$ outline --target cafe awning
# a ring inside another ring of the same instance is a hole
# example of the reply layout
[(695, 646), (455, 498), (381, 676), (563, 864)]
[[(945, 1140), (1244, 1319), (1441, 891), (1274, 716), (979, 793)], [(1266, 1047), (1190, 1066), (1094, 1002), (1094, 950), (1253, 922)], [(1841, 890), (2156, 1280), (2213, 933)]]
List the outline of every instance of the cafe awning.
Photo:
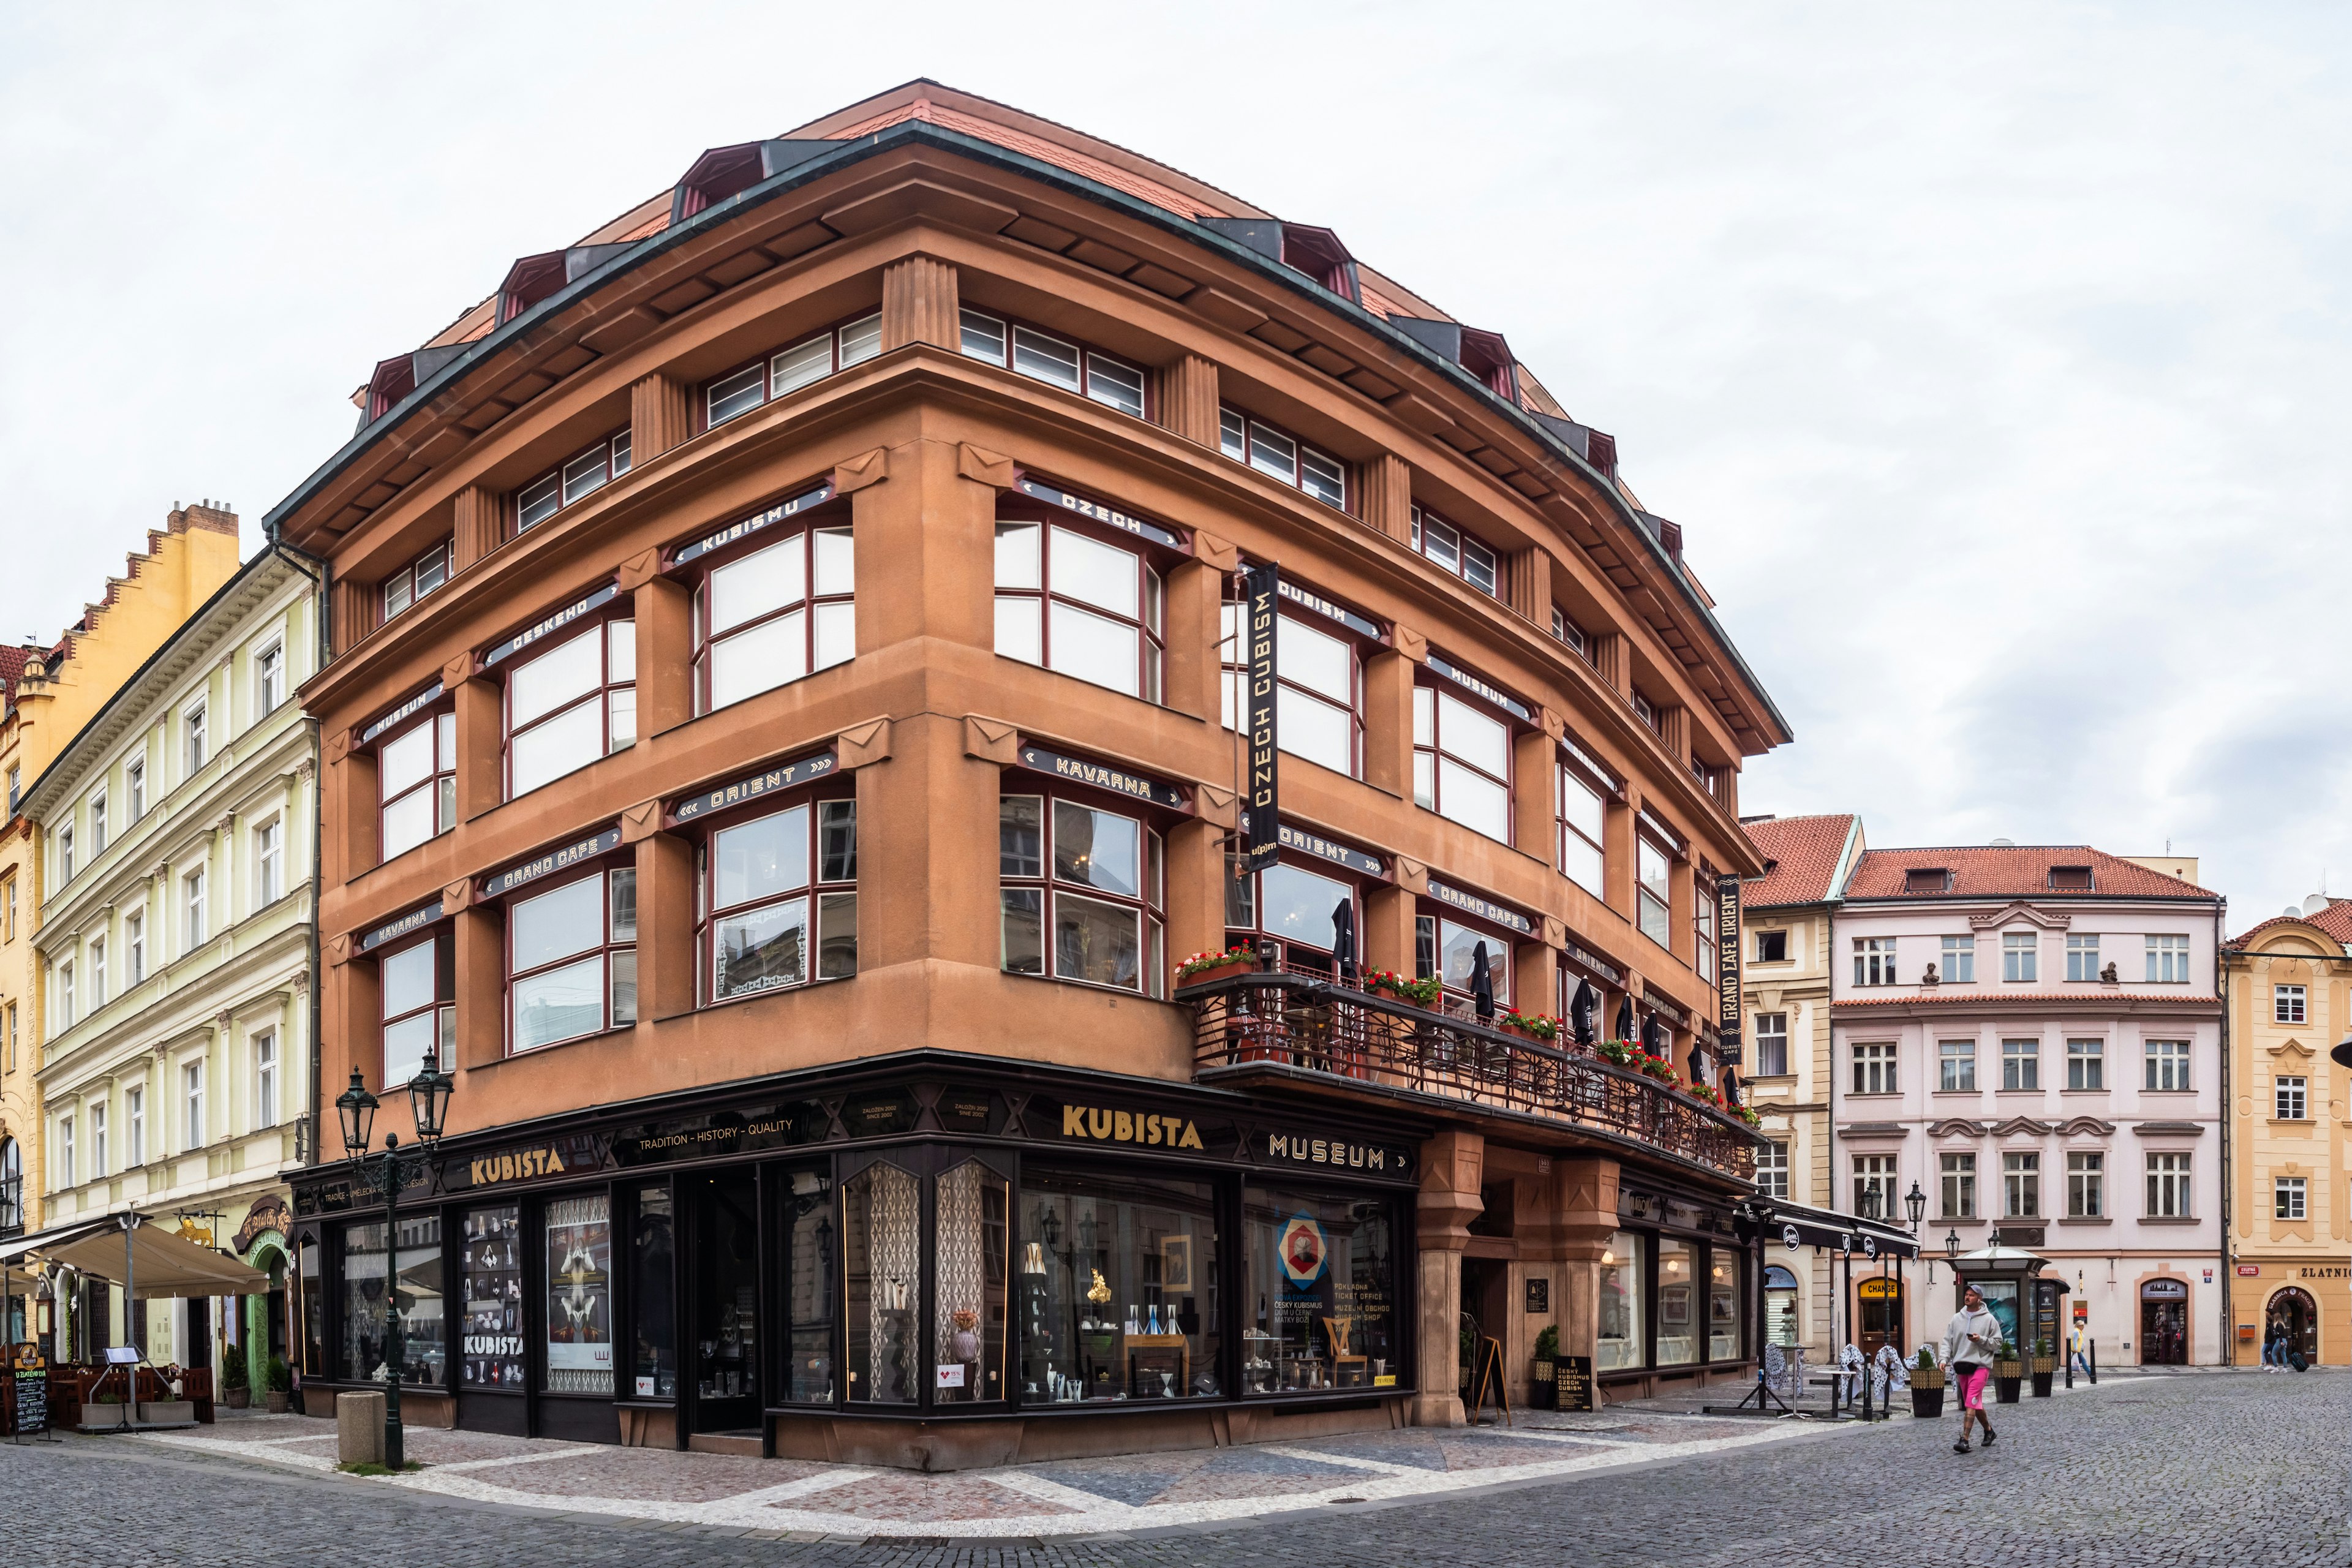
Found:
[(130, 1227), (127, 1257), (125, 1215), (114, 1215), (86, 1225), (69, 1226), (20, 1238), (0, 1252), (0, 1262), (51, 1262), (120, 1286), (127, 1276), (132, 1280), (134, 1297), (140, 1300), (266, 1294), (271, 1287), (267, 1274), (152, 1222)]
[(1892, 1256), (1915, 1259), (1921, 1253), (1919, 1241), (1898, 1225), (1776, 1198), (1771, 1203), (1771, 1217), (1764, 1234), (1768, 1250), (1775, 1244), (1789, 1247), (1813, 1246), (1842, 1251), (1849, 1249), (1861, 1256)]
[(119, 1231), (119, 1221), (110, 1216), (100, 1219), (79, 1221), (16, 1237), (0, 1243), (0, 1267), (21, 1268), (32, 1267), (47, 1248), (103, 1231), (111, 1234)]

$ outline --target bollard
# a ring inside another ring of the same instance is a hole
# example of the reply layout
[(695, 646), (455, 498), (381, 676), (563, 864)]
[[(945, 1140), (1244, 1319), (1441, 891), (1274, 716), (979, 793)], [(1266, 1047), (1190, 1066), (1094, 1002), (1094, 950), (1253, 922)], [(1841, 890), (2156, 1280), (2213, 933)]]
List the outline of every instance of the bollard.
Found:
[(340, 1392), (336, 1396), (337, 1457), (339, 1464), (383, 1463), (386, 1397), (383, 1392)]

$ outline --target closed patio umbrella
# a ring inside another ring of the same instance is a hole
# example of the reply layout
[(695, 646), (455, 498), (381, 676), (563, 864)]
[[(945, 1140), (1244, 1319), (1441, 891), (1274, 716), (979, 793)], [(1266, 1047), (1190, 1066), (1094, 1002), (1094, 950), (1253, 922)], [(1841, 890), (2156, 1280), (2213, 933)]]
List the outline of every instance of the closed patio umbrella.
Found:
[(1475, 1015), (1483, 1022), (1491, 1022), (1495, 1016), (1496, 1008), (1486, 944), (1481, 941), (1475, 944), (1472, 956), (1471, 986)]
[(1629, 997), (1622, 997), (1616, 1016), (1613, 1037), (1622, 1043), (1632, 1044), (1636, 1040), (1634, 1015)]
[(1343, 898), (1335, 907), (1331, 914), (1339, 979), (1344, 984), (1352, 984), (1356, 976), (1356, 950), (1352, 898)]
[(1589, 979), (1580, 979), (1569, 1008), (1572, 1037), (1578, 1045), (1589, 1047), (1595, 1043), (1597, 1036), (1599, 997)]

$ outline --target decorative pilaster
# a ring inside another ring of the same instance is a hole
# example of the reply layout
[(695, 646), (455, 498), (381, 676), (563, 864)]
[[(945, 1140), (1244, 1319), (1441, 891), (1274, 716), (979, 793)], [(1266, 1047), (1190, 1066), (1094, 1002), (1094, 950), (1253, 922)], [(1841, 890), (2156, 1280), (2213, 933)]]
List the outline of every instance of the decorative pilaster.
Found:
[(952, 265), (919, 254), (886, 267), (883, 275), (881, 347), (885, 353), (917, 342), (954, 351), (961, 345), (960, 310), (957, 272)]

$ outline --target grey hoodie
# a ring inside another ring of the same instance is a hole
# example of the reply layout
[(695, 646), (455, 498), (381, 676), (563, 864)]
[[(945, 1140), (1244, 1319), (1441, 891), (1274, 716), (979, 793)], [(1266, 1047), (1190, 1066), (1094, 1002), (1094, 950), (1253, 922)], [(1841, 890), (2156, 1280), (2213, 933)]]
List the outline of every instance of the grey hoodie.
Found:
[(1999, 1347), (2005, 1337), (1999, 1320), (1988, 1310), (1979, 1308), (1972, 1311), (1964, 1307), (1950, 1321), (1943, 1340), (1943, 1357), (1948, 1365), (1967, 1362), (1990, 1367), (1997, 1361)]

